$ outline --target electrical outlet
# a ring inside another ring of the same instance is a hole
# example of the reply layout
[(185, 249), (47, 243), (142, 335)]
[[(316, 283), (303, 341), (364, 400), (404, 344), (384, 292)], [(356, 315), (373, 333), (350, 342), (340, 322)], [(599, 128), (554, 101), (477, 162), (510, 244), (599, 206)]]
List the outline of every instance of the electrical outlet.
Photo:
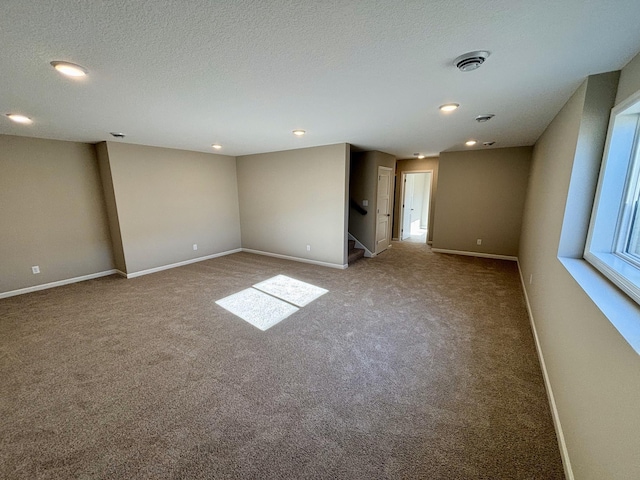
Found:
[(368, 200), (363, 200), (362, 202), (362, 206), (368, 206)]
[(193, 244), (193, 250), (196, 251), (198, 250), (198, 246), (197, 244)]
[(311, 250), (311, 246), (309, 245), (307, 245), (306, 248), (307, 251), (310, 251)]
[(34, 274), (38, 274), (40, 273), (40, 269), (39, 266), (32, 266), (31, 269), (32, 269), (32, 273)]
[(533, 282), (533, 274), (531, 274), (530, 273), (529, 284), (532, 284)]
[(482, 245), (482, 239), (477, 239), (476, 243), (478, 244), (476, 245)]

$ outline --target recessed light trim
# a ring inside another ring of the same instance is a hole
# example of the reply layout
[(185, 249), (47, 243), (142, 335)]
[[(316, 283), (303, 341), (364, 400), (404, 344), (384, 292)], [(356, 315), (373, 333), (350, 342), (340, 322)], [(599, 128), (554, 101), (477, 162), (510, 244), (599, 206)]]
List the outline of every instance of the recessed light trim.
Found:
[(449, 104), (444, 104), (439, 107), (439, 110), (446, 113), (451, 112), (456, 110), (460, 105), (456, 103), (447, 103)]
[(79, 65), (68, 62), (60, 61), (53, 61), (49, 63), (60, 73), (66, 76), (71, 77), (78, 78), (86, 76), (88, 73), (87, 69)]
[(306, 134), (306, 131), (301, 129), (296, 129), (295, 131), (294, 129), (292, 133), (297, 136), (302, 136)]
[(11, 120), (16, 123), (28, 125), (33, 123), (32, 119), (26, 116), (19, 114), (10, 113), (5, 115)]
[(219, 144), (212, 144), (212, 148), (218, 150), (219, 150), (223, 147)]
[(477, 144), (477, 141), (475, 140), (469, 140), (465, 142), (465, 145), (469, 146), (473, 146)]

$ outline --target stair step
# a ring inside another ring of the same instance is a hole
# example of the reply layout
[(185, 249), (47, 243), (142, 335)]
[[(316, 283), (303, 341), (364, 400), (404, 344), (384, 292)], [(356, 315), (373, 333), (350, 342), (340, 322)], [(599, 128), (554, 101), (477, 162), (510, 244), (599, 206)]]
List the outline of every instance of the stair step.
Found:
[(348, 240), (348, 264), (351, 264), (364, 256), (364, 250), (360, 248), (355, 247), (356, 242), (353, 240)]
[(362, 249), (355, 249), (351, 251), (350, 252), (348, 258), (348, 264), (352, 264), (353, 263), (359, 259), (364, 257), (364, 250)]

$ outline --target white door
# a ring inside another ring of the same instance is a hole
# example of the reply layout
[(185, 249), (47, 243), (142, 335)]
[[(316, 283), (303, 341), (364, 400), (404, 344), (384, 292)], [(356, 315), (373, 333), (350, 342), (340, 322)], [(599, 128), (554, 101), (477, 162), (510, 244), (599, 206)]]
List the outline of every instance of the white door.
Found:
[(402, 216), (401, 235), (400, 239), (404, 240), (410, 237), (411, 233), (411, 220), (413, 205), (414, 175), (404, 174), (404, 190), (402, 202), (402, 207), (403, 211)]
[(393, 180), (391, 168), (379, 166), (378, 171), (377, 212), (376, 241), (376, 253), (383, 251), (389, 247), (391, 238), (391, 204), (392, 180)]

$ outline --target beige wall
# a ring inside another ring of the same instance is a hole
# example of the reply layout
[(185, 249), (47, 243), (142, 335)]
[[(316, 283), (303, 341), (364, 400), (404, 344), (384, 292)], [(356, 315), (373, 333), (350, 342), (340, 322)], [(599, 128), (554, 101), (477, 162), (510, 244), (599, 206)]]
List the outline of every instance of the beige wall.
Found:
[(113, 249), (114, 262), (116, 269), (123, 273), (127, 272), (119, 220), (117, 211), (117, 207), (107, 147), (107, 142), (102, 142), (96, 145), (96, 150), (105, 201), (107, 215), (109, 223), (109, 227)]
[(635, 58), (630, 61), (621, 72), (618, 89), (615, 102), (617, 105), (640, 89), (640, 53), (638, 53)]
[(350, 200), (354, 200), (358, 205), (362, 206), (364, 200), (368, 200), (368, 206), (363, 208), (368, 211), (366, 215), (362, 215), (350, 206), (349, 213), (349, 232), (371, 252), (376, 254), (376, 239), (378, 170), (379, 166), (387, 167), (392, 169), (391, 175), (394, 175), (396, 161), (395, 157), (389, 154), (377, 151), (368, 151), (366, 152), (353, 152), (351, 159), (351, 167), (349, 185), (349, 194)]
[[(112, 142), (107, 142), (108, 158), (112, 181), (126, 269), (129, 274), (240, 248), (239, 210), (235, 158), (226, 156)], [(198, 244), (198, 251), (193, 251), (192, 244)]]
[[(593, 185), (598, 174), (600, 159), (596, 156), (602, 151), (610, 110), (615, 93), (615, 75), (592, 76), (578, 89), (549, 126), (535, 146), (523, 224), (520, 263), (544, 362), (555, 401), (572, 469), (576, 479), (640, 479), (638, 456), (640, 449), (640, 359), (637, 355), (558, 260), (558, 250), (565, 250), (571, 257), (581, 245), (589, 215), (588, 210), (582, 203), (593, 198)], [(640, 88), (640, 59), (636, 58), (633, 63), (623, 70), (617, 102), (634, 92), (630, 85)], [(599, 131), (594, 130), (596, 122), (600, 124)]]
[[(0, 135), (0, 293), (107, 271), (114, 268), (105, 208), (94, 146), (79, 143)], [(32, 274), (31, 268), (37, 264), (42, 272), (38, 275)]]
[[(517, 256), (518, 252), (523, 209), (527, 185), (532, 147), (496, 149), (441, 153), (439, 163), (438, 190), (436, 198), (434, 225), (433, 248), (508, 256)], [(477, 245), (476, 239), (482, 239), (482, 245)]]
[[(240, 205), (240, 220), (243, 248), (293, 257), (338, 266), (346, 265), (346, 202), (350, 147), (346, 143), (326, 146), (237, 157), (238, 186)], [(311, 250), (307, 252), (306, 245), (311, 245)]]
[(427, 241), (433, 241), (433, 227), (437, 188), (438, 178), (438, 157), (431, 157), (423, 159), (412, 159), (398, 160), (396, 164), (395, 198), (394, 205), (393, 238), (397, 239), (400, 237), (399, 232), (400, 216), (401, 212), (400, 207), (402, 203), (401, 192), (402, 173), (420, 171), (433, 171), (429, 215), (428, 236)]

